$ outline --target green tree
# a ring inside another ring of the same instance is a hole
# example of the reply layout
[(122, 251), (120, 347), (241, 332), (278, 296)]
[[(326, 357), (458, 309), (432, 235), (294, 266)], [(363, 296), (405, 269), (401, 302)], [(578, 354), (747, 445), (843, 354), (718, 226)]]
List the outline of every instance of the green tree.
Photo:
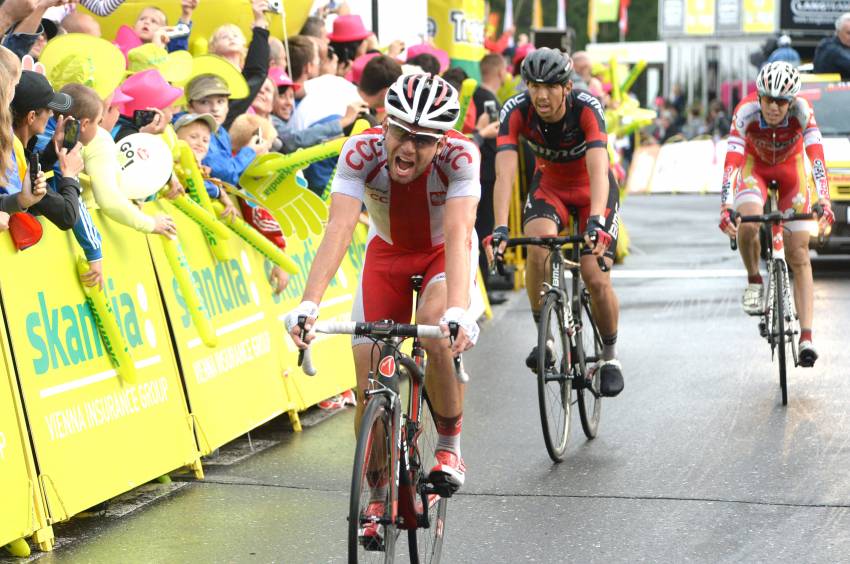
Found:
[[(625, 41), (648, 41), (657, 40), (658, 0), (632, 0), (629, 10), (629, 29)], [(567, 22), (576, 32), (574, 50), (584, 49), (588, 41), (587, 28), (588, 5), (586, 0), (567, 0)], [(514, 0), (515, 22), (518, 32), (528, 32), (531, 25), (533, 0)], [(615, 42), (619, 40), (618, 22), (600, 23), (597, 42)], [(556, 0), (542, 0), (545, 26), (555, 27), (557, 18), (557, 7)], [(490, 0), (491, 11), (504, 13), (505, 0)]]

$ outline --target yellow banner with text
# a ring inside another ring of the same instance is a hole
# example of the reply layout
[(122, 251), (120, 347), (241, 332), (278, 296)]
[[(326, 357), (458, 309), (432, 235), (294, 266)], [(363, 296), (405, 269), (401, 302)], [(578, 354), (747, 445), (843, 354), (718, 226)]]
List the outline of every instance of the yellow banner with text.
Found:
[[(350, 336), (318, 335), (313, 345), (313, 361), (318, 373), (313, 377), (306, 376), (297, 365), (297, 350), (289, 337), (285, 333), (284, 316), (300, 302), (312, 261), (320, 242), (311, 238), (301, 241), (294, 238), (287, 238), (287, 252), (300, 266), (301, 274), (291, 276), (286, 290), (279, 296), (269, 294), (279, 327), (279, 334), (285, 339), (279, 348), (284, 373), (298, 395), (298, 407), (302, 409), (356, 386)], [(353, 235), (351, 244), (336, 275), (332, 280), (320, 304), (320, 316), (322, 320), (349, 321), (363, 265), (367, 232), (365, 225), (359, 225)]]
[(63, 520), (85, 509), (182, 466), (197, 464), (198, 454), (145, 236), (92, 213), (107, 250), (103, 268), (105, 300), (120, 335), (107, 335), (110, 346), (126, 347), (135, 368), (136, 380), (133, 384), (119, 377), (98, 329), (100, 323), (81, 287), (76, 262), (77, 247), (71, 236), (46, 225), (40, 243), (22, 252), (16, 252), (8, 235), (0, 235), (0, 290), (23, 401), (47, 507), (53, 521)]
[[(216, 260), (200, 227), (182, 213), (172, 213), (179, 234), (182, 268), (188, 271), (190, 287), (182, 287), (166, 254), (162, 241), (153, 236), (149, 237), (151, 253), (162, 291), (187, 392), (188, 405), (193, 417), (199, 447), (203, 456), (281, 413), (297, 408), (288, 396), (277, 351), (283, 331), (264, 297), (272, 291), (266, 276), (263, 257), (235, 237), (222, 242), (231, 257), (223, 261)], [(194, 318), (200, 314), (210, 321), (215, 337), (215, 346), (209, 347), (200, 336)], [(200, 312), (193, 310), (184, 292), (194, 293)], [(147, 203), (149, 213), (161, 208), (161, 203)]]
[(35, 470), (26, 432), (26, 425), (18, 398), (17, 383), (14, 372), (9, 369), (11, 362), (10, 351), (4, 330), (0, 330), (0, 490), (3, 494), (2, 510), (0, 510), (0, 546), (15, 540), (30, 536), (37, 531), (45, 531), (51, 540), (53, 535), (48, 526)]

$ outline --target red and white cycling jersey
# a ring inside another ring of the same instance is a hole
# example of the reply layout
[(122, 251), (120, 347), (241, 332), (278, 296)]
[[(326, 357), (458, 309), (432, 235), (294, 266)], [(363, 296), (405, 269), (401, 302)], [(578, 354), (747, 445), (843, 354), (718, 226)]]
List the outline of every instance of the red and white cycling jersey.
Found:
[(348, 195), (363, 201), (370, 215), (370, 239), (375, 234), (387, 243), (406, 251), (425, 251), (444, 244), (443, 222), (446, 201), (451, 198), (472, 196), (480, 199), (480, 154), (476, 145), (458, 132), (449, 130), (445, 147), (420, 177), (407, 184), (396, 183), (390, 177), (387, 167), (387, 156), (383, 142), (382, 128), (372, 128), (350, 138), (342, 149), (330, 192)]
[(763, 119), (757, 94), (753, 92), (741, 101), (735, 110), (728, 140), (722, 189), (722, 203), (732, 204), (734, 182), (738, 172), (744, 164), (747, 156), (752, 156), (757, 166), (777, 166), (802, 153), (804, 149), (812, 166), (812, 175), (815, 181), (818, 197), (828, 199), (829, 195), (822, 140), (813, 111), (808, 101), (801, 97), (797, 97), (788, 109), (788, 113), (783, 123), (775, 127), (770, 127)]

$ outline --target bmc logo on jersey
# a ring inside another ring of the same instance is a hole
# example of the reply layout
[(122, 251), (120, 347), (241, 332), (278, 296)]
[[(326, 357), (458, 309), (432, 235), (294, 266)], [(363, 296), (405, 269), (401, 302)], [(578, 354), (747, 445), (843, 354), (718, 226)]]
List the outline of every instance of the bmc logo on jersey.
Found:
[(387, 356), (382, 359), (379, 365), (378, 370), (381, 375), (388, 378), (392, 378), (395, 374), (396, 370), (396, 366), (395, 359), (391, 356)]
[(588, 104), (594, 108), (597, 112), (601, 118), (604, 123), (604, 119), (605, 121), (604, 111), (599, 100), (595, 97), (585, 92), (578, 92), (578, 98), (579, 100)]

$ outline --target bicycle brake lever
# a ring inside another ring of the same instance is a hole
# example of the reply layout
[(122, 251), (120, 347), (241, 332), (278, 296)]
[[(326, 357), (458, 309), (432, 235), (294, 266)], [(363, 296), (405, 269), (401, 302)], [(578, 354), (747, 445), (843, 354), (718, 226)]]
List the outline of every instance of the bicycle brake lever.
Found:
[[(300, 327), (302, 336), (303, 336), (305, 332), (305, 328), (307, 317), (302, 315), (298, 317), (298, 326)], [(298, 356), (297, 364), (300, 368), (302, 366), (304, 359), (305, 349), (299, 349)]]
[[(460, 383), (467, 383), (469, 379), (463, 368), (461, 355), (452, 358), (455, 370), (455, 376)], [(450, 345), (453, 344), (456, 338), (460, 327), (457, 322), (450, 322), (448, 325), (450, 334), (449, 339)]]

